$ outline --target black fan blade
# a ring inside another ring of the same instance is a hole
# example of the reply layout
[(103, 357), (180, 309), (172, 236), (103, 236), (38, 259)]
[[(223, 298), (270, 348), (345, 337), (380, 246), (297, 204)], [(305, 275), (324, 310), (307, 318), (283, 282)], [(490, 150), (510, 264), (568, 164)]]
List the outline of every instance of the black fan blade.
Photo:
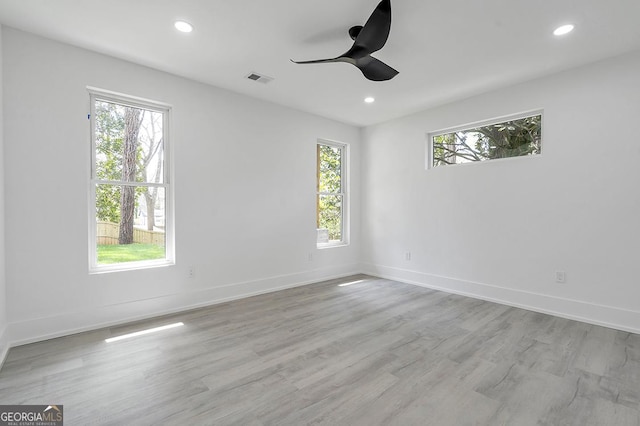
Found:
[(341, 62), (345, 62), (340, 59), (342, 58), (330, 58), (328, 59), (309, 60), (305, 61), (296, 61), (292, 59), (290, 59), (292, 63), (301, 64), (309, 64), (322, 63)]
[(370, 56), (355, 63), (355, 66), (359, 68), (366, 78), (373, 81), (384, 81), (389, 80), (396, 76), (399, 72), (376, 58)]
[(391, 23), (391, 9), (390, 0), (382, 0), (375, 9), (359, 33), (355, 40), (354, 45), (365, 49), (368, 53), (372, 53), (381, 49), (385, 44), (389, 36)]

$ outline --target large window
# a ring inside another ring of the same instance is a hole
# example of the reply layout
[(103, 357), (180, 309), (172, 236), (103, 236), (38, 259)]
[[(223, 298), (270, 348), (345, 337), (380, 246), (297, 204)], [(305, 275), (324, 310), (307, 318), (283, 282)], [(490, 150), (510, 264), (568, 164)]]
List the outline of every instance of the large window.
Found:
[(163, 104), (94, 89), (90, 89), (91, 110), (90, 114), (91, 132), (91, 145), (90, 268), (93, 272), (139, 268), (169, 264), (173, 262), (172, 189), (169, 162), (169, 106)]
[(317, 145), (317, 192), (316, 196), (317, 214), (317, 243), (318, 247), (346, 244), (347, 240), (346, 212), (347, 208), (347, 187), (346, 183), (347, 145), (321, 140)]
[(466, 127), (439, 132), (429, 134), (429, 151), (430, 155), (428, 167), (433, 167), (483, 161), (513, 157), (537, 155), (541, 153), (542, 113), (537, 113), (517, 116), (486, 122), (474, 127)]

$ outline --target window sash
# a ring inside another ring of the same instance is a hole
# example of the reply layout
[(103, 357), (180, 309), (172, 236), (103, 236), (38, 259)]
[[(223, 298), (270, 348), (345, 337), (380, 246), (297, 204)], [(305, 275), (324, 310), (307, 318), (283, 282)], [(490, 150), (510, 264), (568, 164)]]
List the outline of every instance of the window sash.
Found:
[[(97, 158), (96, 151), (97, 147), (95, 122), (96, 118), (96, 102), (106, 102), (115, 104), (121, 106), (135, 108), (162, 114), (163, 136), (163, 158), (162, 183), (167, 184), (171, 184), (170, 161), (168, 149), (169, 117), (170, 106), (153, 101), (123, 95), (115, 94), (115, 92), (102, 91), (94, 88), (88, 88), (90, 93), (90, 116), (89, 114), (91, 133), (91, 178), (97, 182)], [(133, 181), (113, 180), (119, 184), (138, 183), (156, 184), (154, 182), (142, 181)]]

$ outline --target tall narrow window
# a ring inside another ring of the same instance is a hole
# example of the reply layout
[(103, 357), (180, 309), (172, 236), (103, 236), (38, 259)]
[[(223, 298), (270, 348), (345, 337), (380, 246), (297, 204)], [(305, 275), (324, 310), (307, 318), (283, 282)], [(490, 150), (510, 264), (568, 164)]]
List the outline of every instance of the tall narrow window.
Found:
[(346, 212), (347, 203), (346, 166), (346, 145), (332, 142), (322, 141), (317, 144), (317, 195), (316, 199), (317, 211), (317, 247), (347, 244)]
[(173, 262), (172, 214), (172, 188), (169, 171), (168, 128), (170, 108), (166, 105), (117, 94), (90, 89), (91, 109), (90, 117), (92, 150), (91, 160), (90, 269), (94, 271), (106, 271), (165, 265)]

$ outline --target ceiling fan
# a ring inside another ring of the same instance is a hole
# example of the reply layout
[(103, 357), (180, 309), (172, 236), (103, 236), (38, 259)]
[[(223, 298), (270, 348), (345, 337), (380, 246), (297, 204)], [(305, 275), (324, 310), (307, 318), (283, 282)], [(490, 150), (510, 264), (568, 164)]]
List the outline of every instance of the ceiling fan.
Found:
[(349, 29), (349, 35), (354, 41), (353, 45), (346, 53), (334, 58), (304, 61), (291, 61), (297, 64), (310, 64), (319, 63), (342, 62), (350, 63), (360, 69), (366, 78), (373, 81), (381, 81), (390, 80), (398, 74), (396, 70), (379, 60), (371, 56), (372, 53), (381, 49), (385, 44), (389, 35), (391, 23), (391, 9), (390, 0), (382, 0), (376, 7), (364, 26), (354, 26)]

